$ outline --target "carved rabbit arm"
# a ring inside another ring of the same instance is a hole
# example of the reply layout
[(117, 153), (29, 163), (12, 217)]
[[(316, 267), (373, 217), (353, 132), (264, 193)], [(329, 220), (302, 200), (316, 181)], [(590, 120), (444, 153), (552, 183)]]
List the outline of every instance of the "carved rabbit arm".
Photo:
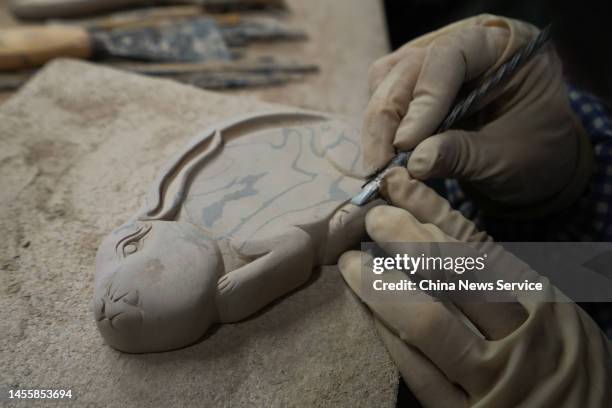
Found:
[(222, 276), (218, 282), (217, 305), (219, 316), (221, 322), (234, 322), (245, 318), (274, 300), (290, 292), (306, 282), (310, 277), (316, 261), (316, 251), (309, 233), (297, 227), (289, 227), (273, 237), (249, 242), (247, 246), (240, 251), (240, 256), (257, 259), (241, 267)]

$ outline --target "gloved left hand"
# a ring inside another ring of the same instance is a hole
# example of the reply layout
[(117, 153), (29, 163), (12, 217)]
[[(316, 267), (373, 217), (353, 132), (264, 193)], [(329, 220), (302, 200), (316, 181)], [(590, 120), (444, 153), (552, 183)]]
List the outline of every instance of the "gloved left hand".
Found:
[[(513, 303), (489, 303), (453, 302), (462, 314), (453, 313), (444, 304), (419, 291), (401, 293), (412, 298), (404, 302), (387, 299), (373, 299), (364, 293), (363, 272), (370, 273), (368, 255), (358, 251), (349, 251), (340, 257), (339, 266), (345, 281), (373, 312), (378, 332), (408, 386), (425, 407), (455, 407), (468, 406), (491, 407), (607, 407), (612, 397), (612, 347), (610, 342), (586, 313), (543, 279), (539, 279), (545, 285), (546, 301), (517, 292)], [(475, 226), (424, 184), (411, 178), (405, 169), (395, 168), (384, 179), (381, 192), (395, 206), (376, 206), (367, 215), (366, 224), (369, 235), (388, 253), (395, 250), (387, 243), (469, 242), (477, 245), (489, 255), (489, 260), (505, 274), (520, 282), (524, 277), (537, 281), (538, 276), (530, 267), (496, 244), (486, 233), (478, 231)], [(402, 272), (391, 271), (379, 276), (387, 283), (407, 278)], [(479, 332), (464, 323), (466, 318)]]

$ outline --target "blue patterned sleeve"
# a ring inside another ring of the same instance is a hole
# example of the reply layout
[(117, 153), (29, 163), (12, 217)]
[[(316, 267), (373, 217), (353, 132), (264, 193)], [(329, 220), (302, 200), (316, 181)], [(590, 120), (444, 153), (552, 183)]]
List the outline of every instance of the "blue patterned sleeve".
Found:
[(488, 218), (481, 213), (475, 204), (464, 194), (457, 180), (449, 179), (445, 181), (447, 198), (453, 207), (475, 222), (481, 229), (485, 229), (498, 240), (533, 241), (612, 241), (612, 210), (610, 204), (612, 200), (612, 122), (609, 111), (603, 103), (594, 95), (569, 87), (568, 94), (570, 105), (586, 130), (593, 146), (595, 167), (589, 185), (575, 204), (568, 210), (545, 219), (521, 223), (516, 221), (510, 222)]

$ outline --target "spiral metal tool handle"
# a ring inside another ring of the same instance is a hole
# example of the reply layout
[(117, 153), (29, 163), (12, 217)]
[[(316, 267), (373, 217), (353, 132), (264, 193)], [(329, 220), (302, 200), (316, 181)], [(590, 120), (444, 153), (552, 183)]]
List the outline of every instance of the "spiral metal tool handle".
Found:
[[(500, 66), (490, 75), (484, 78), (478, 87), (473, 90), (466, 96), (458, 101), (442, 123), (437, 129), (435, 134), (443, 132), (447, 130), (458, 120), (466, 116), (470, 111), (476, 102), (480, 101), (490, 90), (515, 73), (547, 42), (550, 36), (550, 24), (535, 37), (523, 47), (516, 51), (511, 58)], [(360, 192), (352, 198), (351, 203), (355, 205), (361, 206), (376, 198), (383, 178), (389, 169), (399, 166), (406, 166), (411, 153), (411, 151), (407, 152), (400, 152), (381, 170), (371, 179), (365, 183)]]

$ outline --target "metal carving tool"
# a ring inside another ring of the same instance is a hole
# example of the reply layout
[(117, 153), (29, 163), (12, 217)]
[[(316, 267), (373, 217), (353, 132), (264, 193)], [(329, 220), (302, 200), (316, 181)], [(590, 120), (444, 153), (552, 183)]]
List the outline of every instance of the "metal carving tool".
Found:
[[(493, 88), (516, 73), (548, 40), (550, 36), (550, 24), (535, 37), (523, 47), (516, 51), (511, 58), (500, 66), (492, 73), (484, 78), (478, 86), (464, 97), (457, 101), (454, 106), (434, 134), (438, 134), (447, 130), (458, 120), (466, 116), (474, 105), (478, 102)], [(351, 199), (351, 203), (355, 205), (361, 206), (369, 202), (378, 197), (381, 183), (387, 171), (393, 167), (402, 166), (406, 166), (410, 156), (411, 150), (406, 152), (400, 152), (381, 170), (376, 173), (372, 178), (363, 185), (361, 191)]]
[(164, 24), (159, 26), (107, 31), (101, 30), (90, 30), (75, 26), (50, 25), (28, 26), (0, 29), (0, 70), (14, 70), (39, 66), (56, 57), (73, 57), (80, 58), (115, 57), (149, 61), (182, 62), (198, 62), (216, 60), (230, 61), (231, 55), (216, 23), (211, 19), (200, 18), (185, 22)]
[(234, 24), (219, 24), (221, 32), (226, 42), (230, 47), (239, 46), (245, 46), (253, 42), (280, 41), (299, 41), (307, 39), (307, 35), (304, 31), (294, 28), (288, 27), (271, 18), (254, 18), (250, 19), (243, 19)]

